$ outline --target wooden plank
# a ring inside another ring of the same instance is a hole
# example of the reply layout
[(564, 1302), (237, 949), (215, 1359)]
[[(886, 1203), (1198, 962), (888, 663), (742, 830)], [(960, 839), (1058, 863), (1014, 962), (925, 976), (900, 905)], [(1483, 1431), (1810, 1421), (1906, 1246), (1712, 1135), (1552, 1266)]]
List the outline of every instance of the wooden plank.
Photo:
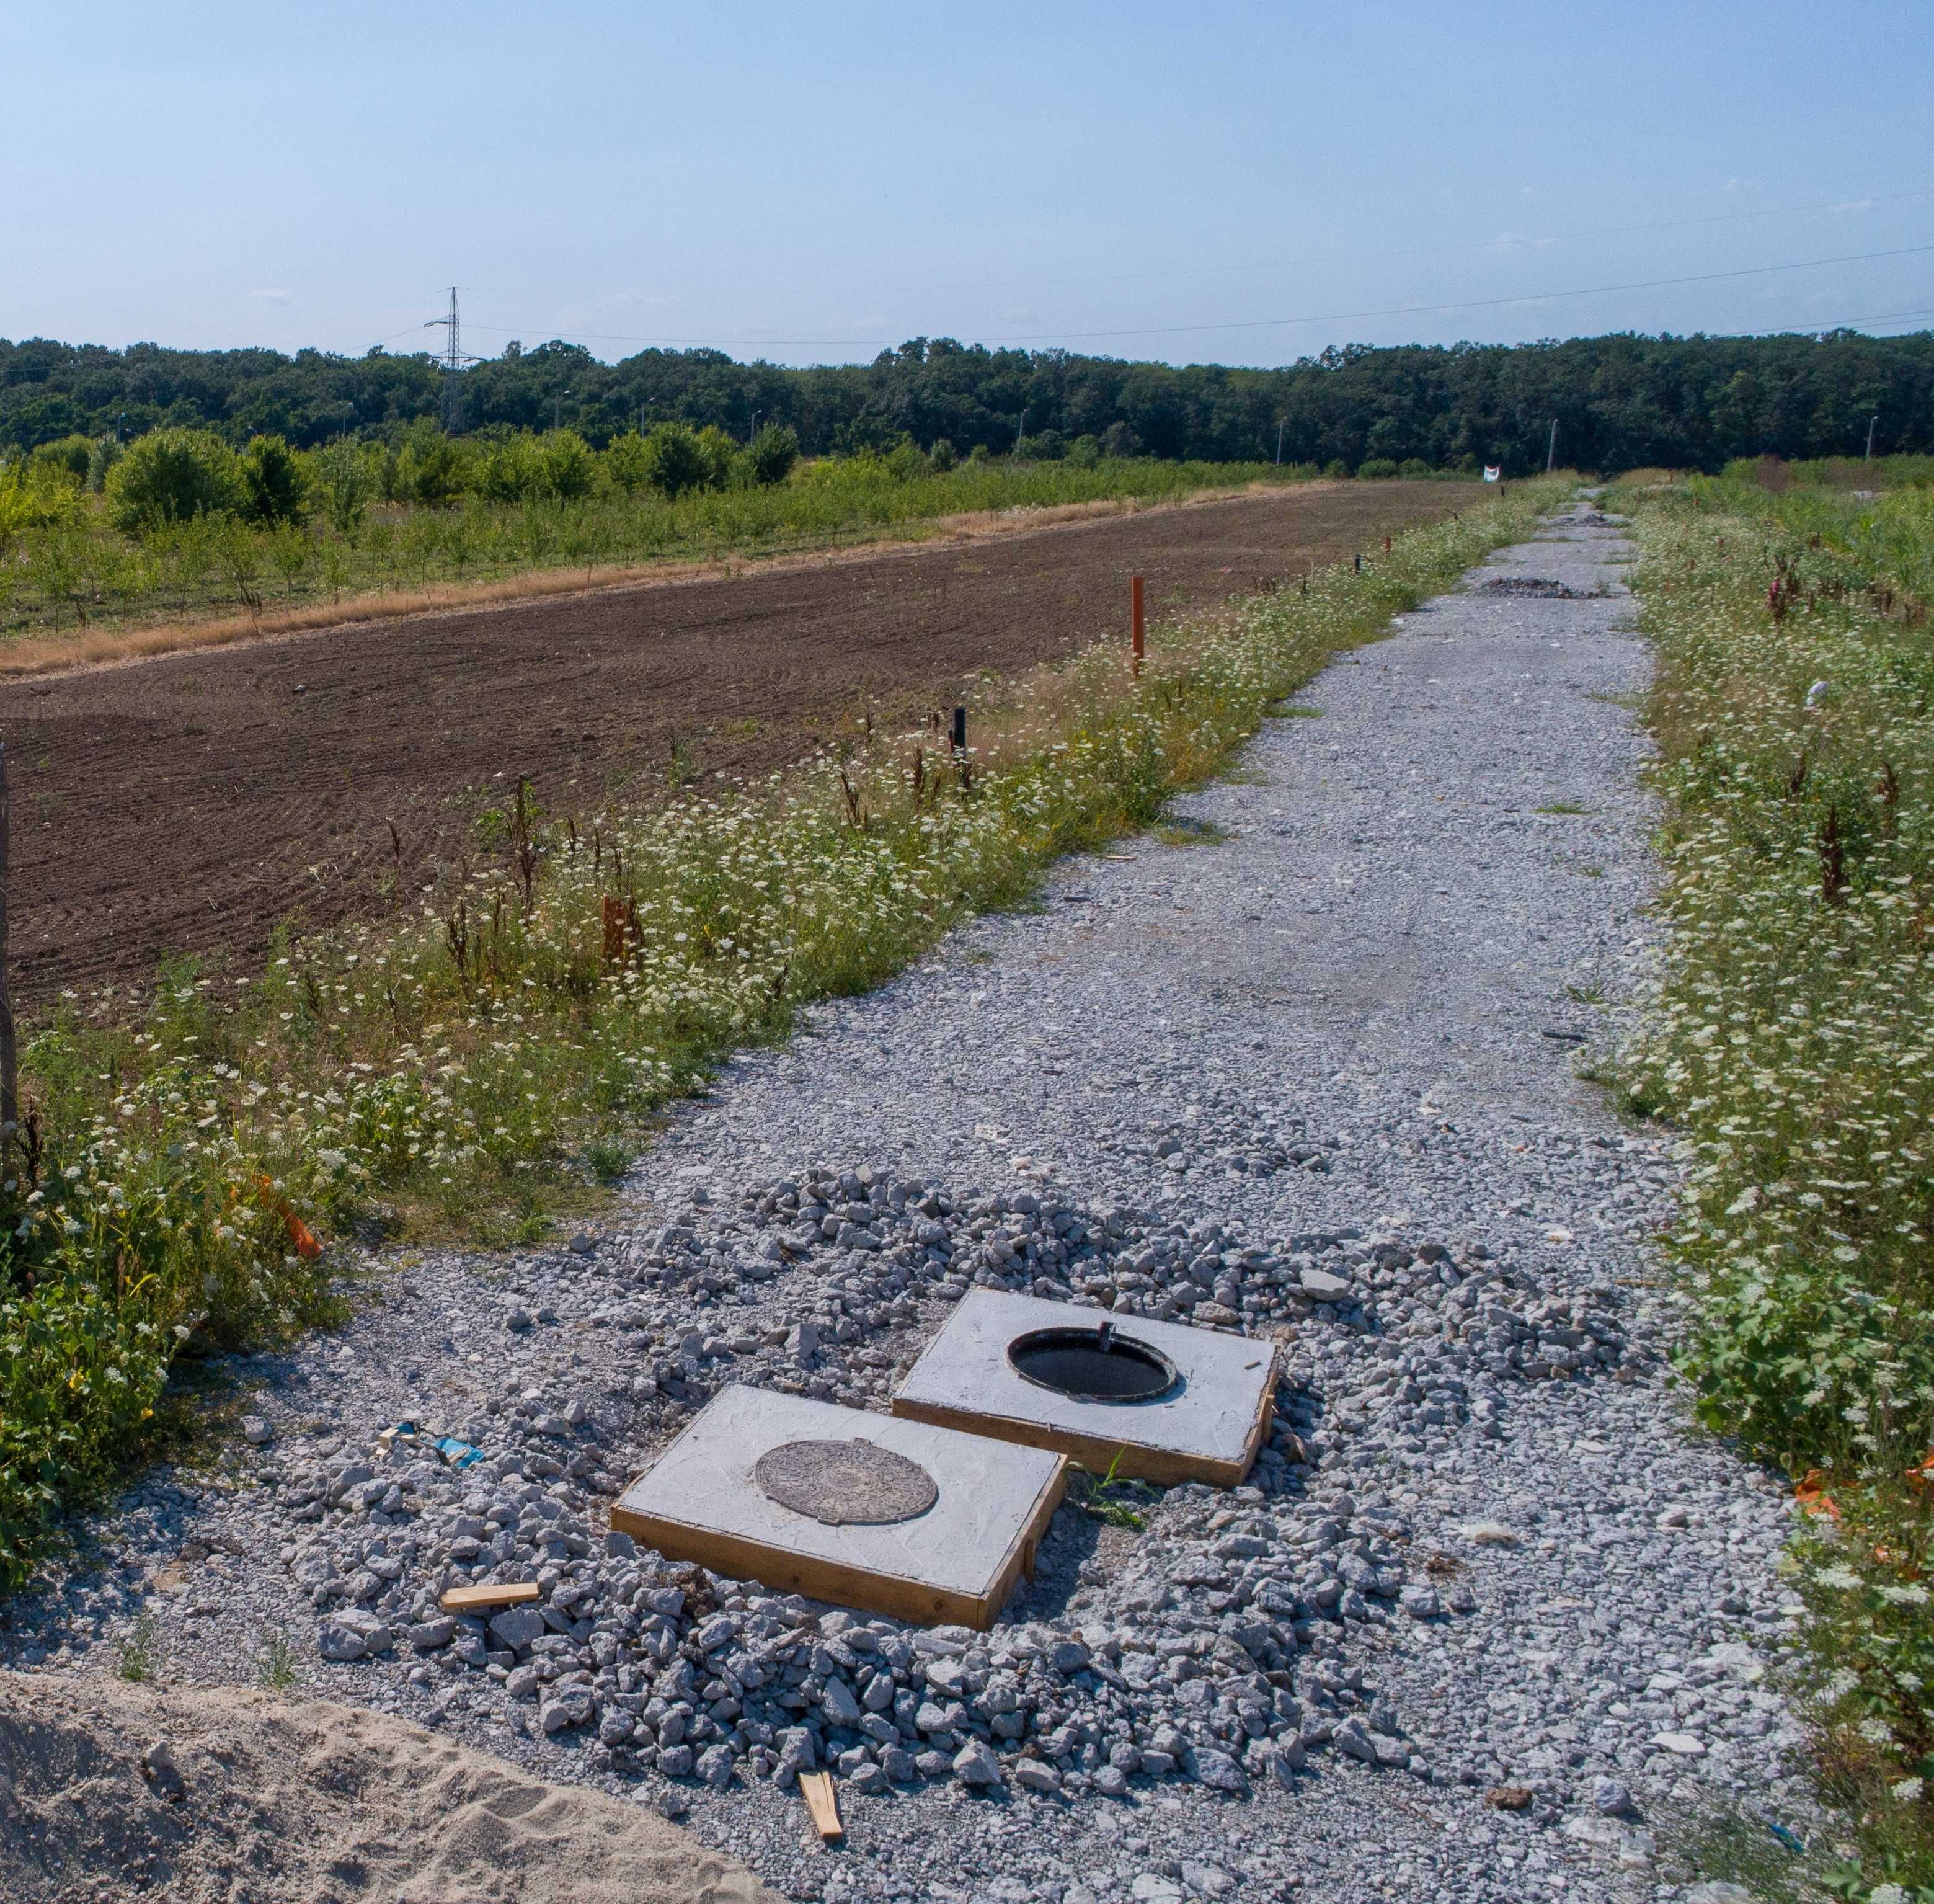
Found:
[(1221, 1460), (1080, 1433), (1035, 1420), (991, 1414), (896, 1396), (890, 1409), (896, 1417), (1061, 1453), (1092, 1475), (1143, 1480), (1166, 1487), (1195, 1479), (1224, 1487), (1240, 1485), (1248, 1476), (1273, 1419), (1274, 1381), (1265, 1384), (1240, 1457)]
[(617, 1503), (610, 1512), (610, 1525), (670, 1559), (694, 1562), (733, 1578), (759, 1581), (770, 1589), (921, 1624), (957, 1624), (984, 1631), (993, 1625), (1065, 1492), (1065, 1462), (1058, 1464), (1015, 1534), (985, 1592), (976, 1595), (939, 1588), (918, 1580), (798, 1553), (746, 1538), (640, 1512)]
[(536, 1601), (541, 1597), (541, 1589), (535, 1582), (471, 1586), (447, 1589), (438, 1603), (444, 1611), (452, 1613), (471, 1611), (480, 1608), (520, 1604)]
[(806, 1801), (813, 1823), (822, 1841), (829, 1841), (844, 1836), (839, 1813), (833, 1782), (830, 1774), (822, 1771), (800, 1772), (797, 1780)]

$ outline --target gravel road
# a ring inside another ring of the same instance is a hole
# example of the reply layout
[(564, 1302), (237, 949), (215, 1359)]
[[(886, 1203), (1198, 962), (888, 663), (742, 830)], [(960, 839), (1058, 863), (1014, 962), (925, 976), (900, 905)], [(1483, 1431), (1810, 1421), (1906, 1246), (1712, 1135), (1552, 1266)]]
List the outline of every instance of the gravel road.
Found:
[[(1780, 1487), (1691, 1433), (1662, 1362), (1674, 1310), (1649, 1238), (1667, 1216), (1674, 1167), (1658, 1134), (1626, 1129), (1577, 1071), (1648, 958), (1649, 808), (1631, 705), (1649, 662), (1628, 622), (1616, 528), (1581, 507), (1327, 672), (1225, 782), (1178, 804), (1176, 828), (1063, 869), (1035, 913), (980, 922), (879, 993), (827, 1009), (788, 1049), (741, 1058), (643, 1160), (616, 1219), (565, 1250), (505, 1261), (427, 1252), (379, 1265), (369, 1301), (342, 1334), (244, 1366), (261, 1418), (225, 1476), (156, 1475), (98, 1524), (98, 1562), (14, 1607), (0, 1661), (32, 1672), (106, 1672), (142, 1607), (158, 1671), (204, 1683), (250, 1677), (268, 1634), (287, 1634), (306, 1692), (392, 1710), (529, 1766), (656, 1803), (791, 1896), (956, 1899), (1666, 1898), (1659, 1836), (1714, 1806), (1803, 1819), (1791, 1719), (1762, 1682), (1791, 1609), (1773, 1570), (1788, 1513)], [(728, 1379), (873, 1406), (975, 1282), (1246, 1331), (1279, 1344), (1279, 1428), (1247, 1489), (1172, 1489), (1131, 1529), (1063, 1509), (1035, 1578), (991, 1635), (907, 1633), (660, 1567), (602, 1537), (608, 1499)], [(456, 1631), (429, 1617), (440, 1586), (522, 1566), (544, 1586), (549, 1626)], [(401, 1417), (466, 1435), (488, 1459), (466, 1479), (372, 1441)], [(833, 1851), (812, 1839), (791, 1773), (836, 1760), (850, 1835)]]

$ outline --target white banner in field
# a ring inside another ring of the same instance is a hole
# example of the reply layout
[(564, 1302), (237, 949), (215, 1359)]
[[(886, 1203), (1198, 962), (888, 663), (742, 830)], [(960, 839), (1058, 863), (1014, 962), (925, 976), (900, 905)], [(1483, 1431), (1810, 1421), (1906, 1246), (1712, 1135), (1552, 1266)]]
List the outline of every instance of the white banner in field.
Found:
[(1484, 481), (1487, 483), (1497, 483), (1502, 479), (1502, 465), (1486, 465), (1484, 471)]

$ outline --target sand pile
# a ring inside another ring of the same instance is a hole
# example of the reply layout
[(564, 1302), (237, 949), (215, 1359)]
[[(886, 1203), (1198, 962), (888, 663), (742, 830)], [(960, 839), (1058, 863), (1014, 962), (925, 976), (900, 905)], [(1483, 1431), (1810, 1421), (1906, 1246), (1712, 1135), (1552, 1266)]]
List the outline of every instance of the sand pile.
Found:
[(777, 1904), (753, 1875), (652, 1812), (591, 1791), (549, 1784), (390, 1716), (318, 1702), (284, 1701), (255, 1691), (159, 1689), (113, 1680), (0, 1674), (0, 1896), (18, 1904), (155, 1895), (176, 1904), (477, 1904), (513, 1899), (536, 1904)]

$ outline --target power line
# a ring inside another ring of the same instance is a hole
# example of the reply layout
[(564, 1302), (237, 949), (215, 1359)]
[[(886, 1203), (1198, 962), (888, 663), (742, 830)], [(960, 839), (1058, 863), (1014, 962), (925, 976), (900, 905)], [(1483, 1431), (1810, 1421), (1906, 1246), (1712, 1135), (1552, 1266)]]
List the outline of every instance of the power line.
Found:
[[(1811, 260), (1559, 291), (1517, 294), (1476, 300), (1418, 303), (1392, 307), (1287, 317), (1180, 325), (987, 336), (983, 342), (1013, 344), (1122, 337), (1168, 336), (1291, 327), (1487, 309), (1720, 281), (1934, 252), (1934, 245), (1923, 245)], [(881, 338), (822, 339), (670, 338), (582, 331), (559, 333), (557, 341), (601, 341), (675, 347), (839, 348), (864, 348), (884, 342)], [(474, 325), (472, 328), (505, 335), (538, 335), (541, 326)]]
[[(1032, 278), (999, 281), (1026, 284), (1030, 290), (1059, 282), (1078, 282), (1086, 288), (1110, 282), (1139, 282), (1273, 271), (1305, 270), (1330, 266), (1465, 254), (1537, 249), (1586, 239), (1697, 227), (1773, 217), (1794, 218), (1823, 212), (1861, 210), (1934, 198), (1934, 187), (1797, 206), (1779, 206), (1575, 230), (1507, 245), (1502, 238), (1285, 260), (1197, 264), (1146, 272), (1086, 273), (1077, 279)], [(984, 276), (973, 280), (978, 288), (986, 289), (990, 282)]]

